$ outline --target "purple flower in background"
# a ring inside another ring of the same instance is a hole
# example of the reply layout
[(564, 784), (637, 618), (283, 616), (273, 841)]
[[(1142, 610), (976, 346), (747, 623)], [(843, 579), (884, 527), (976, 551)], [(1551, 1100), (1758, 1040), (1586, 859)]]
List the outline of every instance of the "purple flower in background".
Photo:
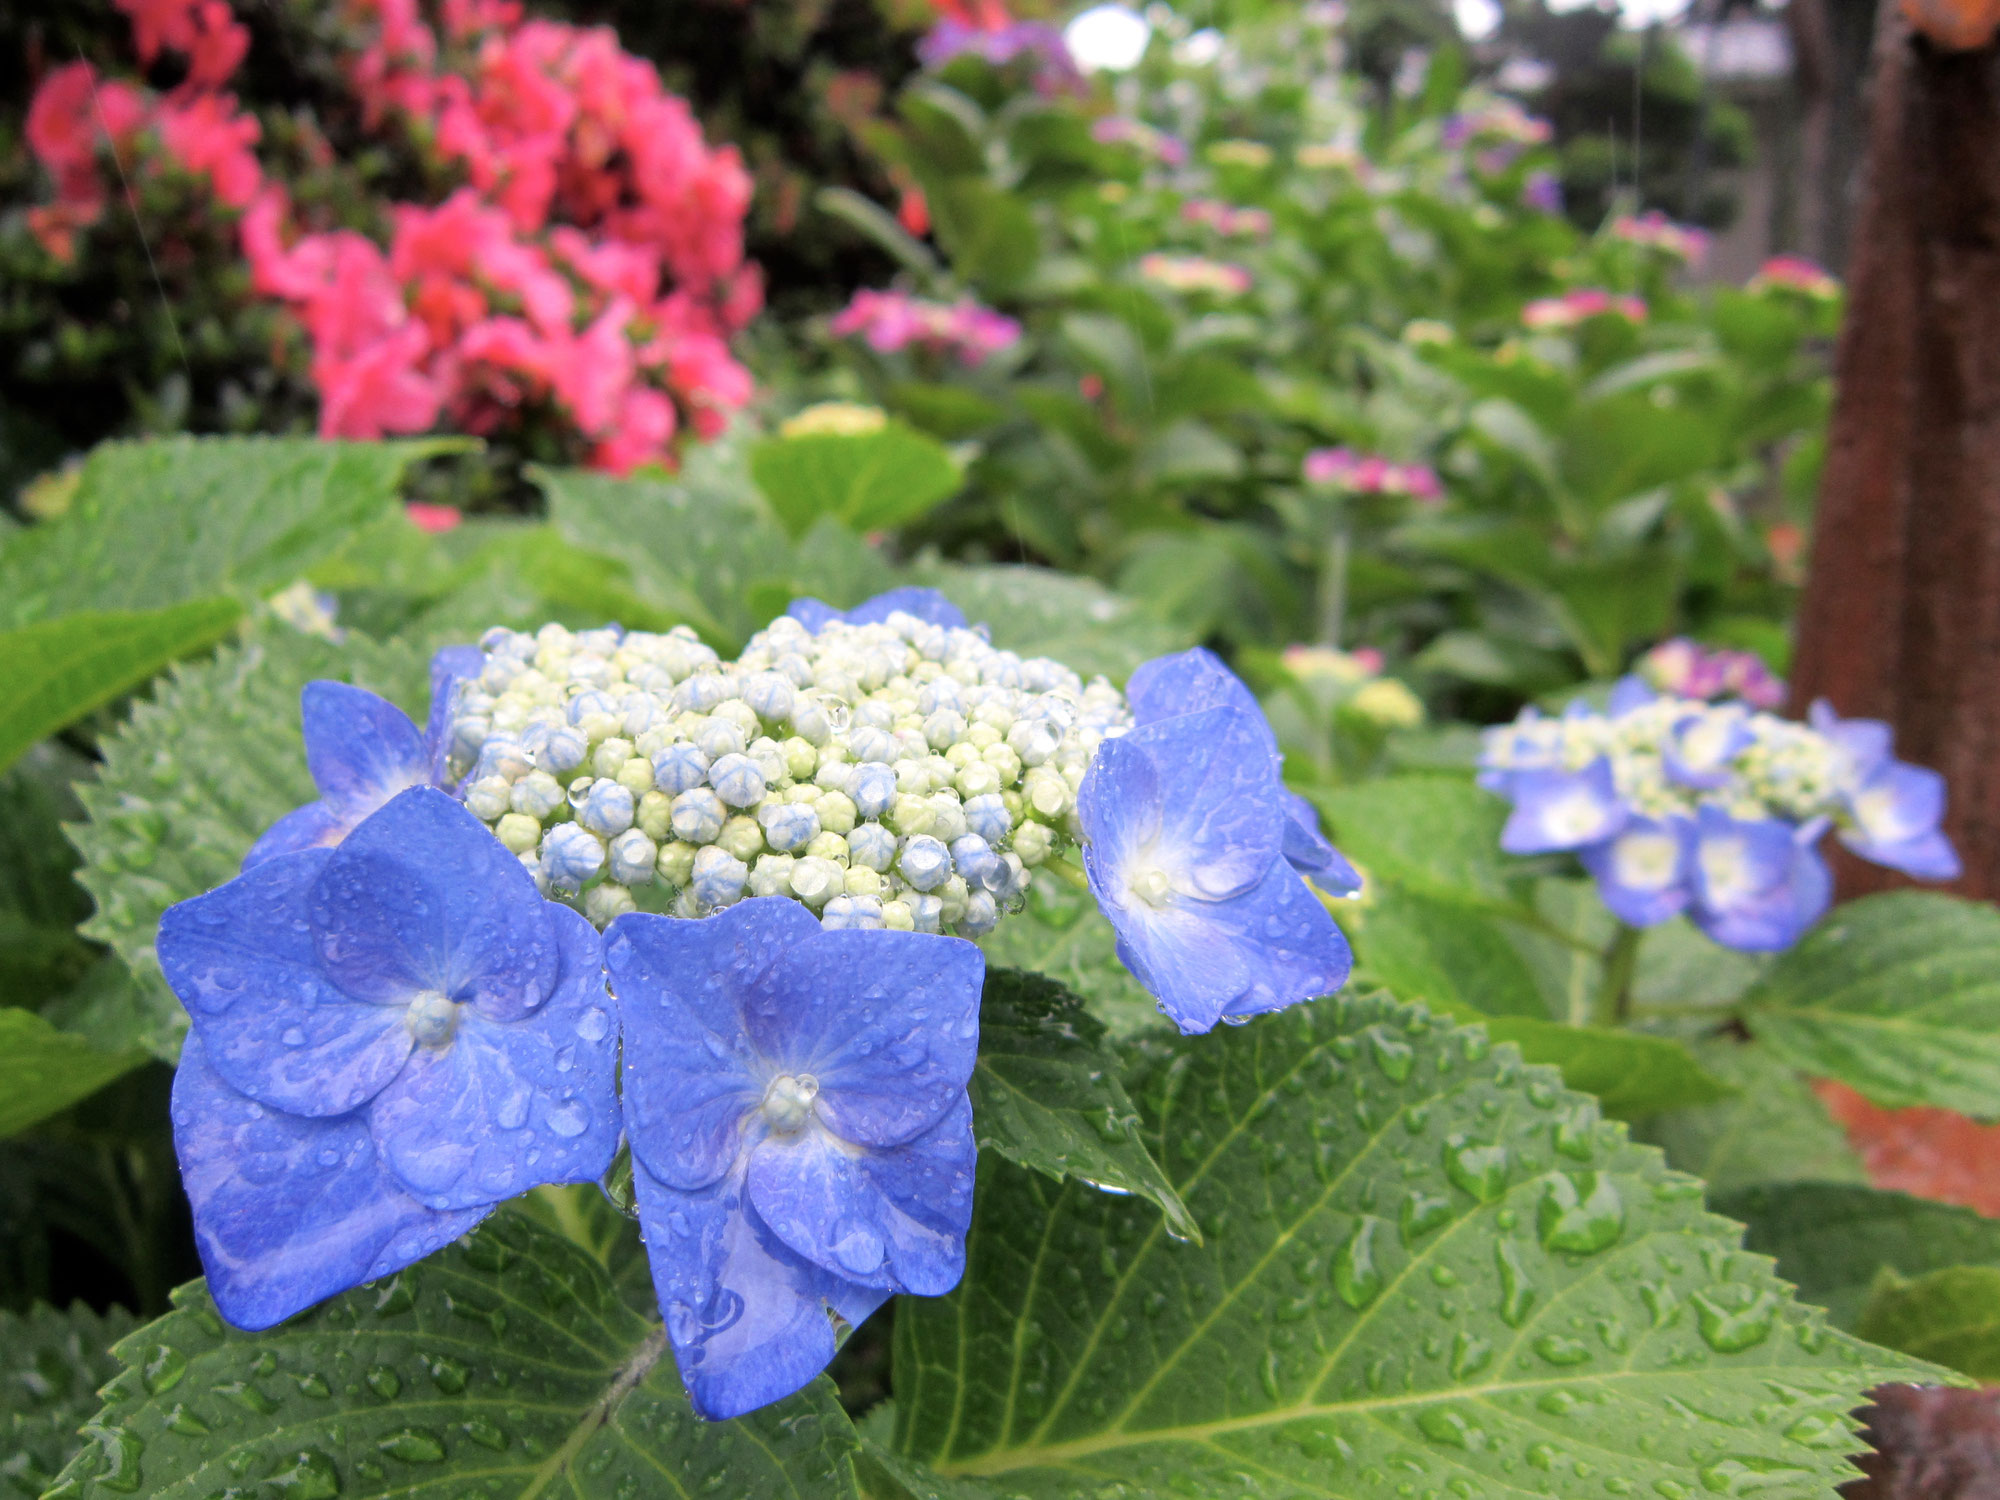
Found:
[(882, 623), (894, 612), (906, 613), (931, 625), (946, 628), (964, 628), (967, 622), (962, 612), (937, 590), (918, 586), (904, 586), (880, 594), (847, 611), (838, 610), (818, 599), (805, 597), (793, 600), (785, 612), (815, 633), (834, 621), (857, 625)]
[(1119, 116), (1100, 118), (1092, 125), (1092, 138), (1100, 144), (1129, 145), (1167, 166), (1177, 167), (1185, 164), (1188, 158), (1187, 146), (1180, 139), (1137, 120)]
[(877, 353), (895, 353), (913, 344), (937, 352), (956, 353), (966, 366), (975, 366), (1020, 341), (1021, 325), (1015, 320), (966, 298), (952, 305), (918, 298), (900, 291), (857, 290), (849, 305), (832, 319), (829, 330), (840, 338), (861, 335)]
[[(1275, 736), (1253, 692), (1216, 656), (1202, 647), (1145, 662), (1133, 674), (1127, 685), (1127, 701), (1136, 724), (1143, 726), (1180, 715), (1221, 707), (1236, 710), (1258, 731), (1277, 777), (1283, 762)], [(1362, 884), (1359, 874), (1322, 833), (1317, 812), (1305, 798), (1280, 786), (1280, 802), (1286, 816), (1283, 844), (1284, 858), (1329, 895), (1356, 895)]]
[(471, 1228), (494, 1205), (540, 1183), (591, 1181), (608, 1168), (621, 1130), (614, 1074), (617, 1047), (596, 934), (584, 917), (540, 898), (528, 873), (473, 815), (441, 791), (419, 787), (400, 793), (337, 846), (268, 859), (216, 890), (168, 909), (157, 940), (161, 966), (193, 1023), (173, 1089), (173, 1133), (210, 1289), (222, 1314), (241, 1328), (267, 1328), (323, 1298), (411, 1263)]
[(1521, 201), (1524, 206), (1544, 214), (1559, 215), (1564, 211), (1564, 201), (1560, 179), (1552, 171), (1536, 170), (1528, 173), (1522, 185)]
[(1757, 708), (1772, 710), (1782, 706), (1786, 684), (1768, 670), (1761, 658), (1752, 652), (1704, 646), (1687, 638), (1674, 638), (1650, 649), (1634, 666), (1634, 673), (1650, 685), (1676, 697), (1705, 700), (1734, 696)]
[(401, 709), (372, 692), (342, 682), (323, 680), (308, 683), (300, 697), (308, 767), (322, 798), (287, 814), (263, 834), (244, 857), (245, 871), (275, 856), (337, 844), (365, 819), (407, 787), (448, 785), (449, 725), (453, 694), (461, 681), (478, 677), (485, 660), (477, 646), (440, 649), (431, 662), (431, 701), (427, 727), (421, 732)]
[(828, 1310), (857, 1325), (891, 1294), (943, 1295), (962, 1277), (976, 1157), (967, 1087), (977, 1050), (983, 956), (963, 939), (876, 929), (827, 930), (795, 901), (757, 897), (701, 921), (633, 914), (612, 924), (605, 949), (625, 1035), (625, 1104), (641, 1220), (657, 1292), (683, 1381), (697, 1411), (714, 1420), (736, 1416), (780, 1399), (810, 1382), (837, 1347)]
[(1035, 90), (1046, 96), (1061, 92), (1082, 93), (1088, 89), (1082, 74), (1070, 54), (1060, 29), (1045, 22), (1015, 21), (993, 28), (978, 27), (950, 18), (941, 19), (917, 46), (918, 58), (924, 67), (937, 70), (959, 56), (974, 55), (999, 68), (1025, 57), (1033, 62)]
[(1119, 956), (1185, 1034), (1334, 992), (1345, 982), (1353, 961), (1345, 937), (1286, 856), (1288, 833), (1295, 825), (1278, 782), (1267, 726), (1237, 708), (1215, 707), (1147, 722), (1098, 748), (1079, 790), (1077, 812), (1087, 842), (1083, 856), (1091, 892), (1116, 931)]

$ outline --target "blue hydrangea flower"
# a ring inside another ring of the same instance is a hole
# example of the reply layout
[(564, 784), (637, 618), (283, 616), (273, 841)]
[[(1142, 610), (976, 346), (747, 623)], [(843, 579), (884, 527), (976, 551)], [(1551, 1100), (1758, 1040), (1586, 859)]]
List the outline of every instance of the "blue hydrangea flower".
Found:
[(1617, 793), (1610, 764), (1602, 757), (1580, 771), (1536, 770), (1514, 773), (1509, 788), (1516, 805), (1499, 839), (1503, 851), (1521, 855), (1580, 849), (1608, 838), (1625, 825), (1630, 812)]
[(625, 1037), (625, 1105), (641, 1224), (669, 1337), (694, 1408), (712, 1420), (736, 1416), (782, 1398), (809, 1382), (836, 1352), (828, 1309), (856, 1325), (894, 1292), (943, 1295), (962, 1275), (976, 1154), (966, 1087), (976, 1056), (983, 962), (977, 947), (958, 939), (886, 930), (827, 930), (795, 901), (757, 897), (702, 921), (632, 913), (611, 924), (605, 950)]
[(1693, 829), (1686, 819), (1675, 817), (1659, 820), (1636, 817), (1624, 823), (1619, 832), (1578, 852), (1583, 864), (1595, 880), (1600, 898), (1618, 919), (1634, 927), (1652, 926), (1683, 912), (1691, 897)]
[(1939, 828), (1945, 811), (1946, 785), (1940, 774), (1899, 761), (1885, 760), (1844, 797), (1854, 825), (1840, 831), (1841, 842), (1864, 858), (1921, 879), (1950, 880), (1958, 878), (1962, 868), (1951, 842)]
[(540, 899), (524, 867), (466, 810), (440, 790), (404, 790), (338, 846), (269, 859), (216, 890), (168, 909), (157, 938), (161, 966), (193, 1023), (173, 1092), (173, 1132), (210, 1288), (223, 1315), (243, 1328), (266, 1328), (325, 1297), (408, 1264), (467, 1230), (495, 1204), (540, 1183), (594, 1180), (609, 1166), (621, 1128), (614, 1076), (616, 1043), (596, 933), (579, 914)]
[(1708, 791), (1727, 785), (1733, 776), (1732, 762), (1755, 741), (1746, 713), (1723, 709), (1691, 713), (1676, 726), (1662, 746), (1662, 765), (1667, 776), (1682, 786)]
[[(1283, 762), (1276, 739), (1253, 692), (1216, 656), (1202, 647), (1142, 663), (1127, 683), (1127, 702), (1138, 726), (1211, 708), (1231, 708), (1243, 714), (1258, 731), (1275, 768)], [(1315, 808), (1302, 796), (1280, 788), (1285, 814), (1284, 855), (1291, 865), (1329, 895), (1350, 896), (1361, 890), (1361, 877), (1323, 834)]]
[(431, 662), (431, 700), (427, 726), (422, 732), (400, 708), (371, 692), (339, 681), (317, 680), (306, 685), (300, 698), (308, 767), (322, 798), (282, 817), (254, 843), (242, 862), (245, 870), (278, 855), (338, 844), (363, 820), (409, 786), (447, 786), (451, 704), (458, 682), (479, 676), (485, 659), (477, 646), (440, 649)]
[(1223, 707), (1162, 718), (1101, 745), (1078, 792), (1078, 815), (1087, 841), (1083, 856), (1091, 890), (1117, 932), (1120, 957), (1185, 1033), (1205, 1032), (1215, 1025), (1335, 991), (1352, 968), (1349, 947), (1323, 905), (1284, 855), (1289, 818), (1264, 725), (1237, 709)]
[(1822, 915), (1831, 901), (1832, 883), (1827, 867), (1812, 845), (1823, 835), (1824, 825), (1797, 827), (1778, 819), (1739, 820), (1710, 805), (1699, 808), (1691, 860), (1692, 898), (1689, 915), (1699, 929), (1723, 946), (1749, 951), (1775, 951), (1789, 947)]
[(934, 626), (963, 629), (967, 623), (963, 613), (938, 590), (914, 586), (903, 586), (880, 594), (847, 611), (841, 611), (816, 598), (806, 597), (793, 600), (786, 612), (816, 634), (828, 624), (837, 621), (858, 625), (883, 623), (893, 613), (901, 611)]

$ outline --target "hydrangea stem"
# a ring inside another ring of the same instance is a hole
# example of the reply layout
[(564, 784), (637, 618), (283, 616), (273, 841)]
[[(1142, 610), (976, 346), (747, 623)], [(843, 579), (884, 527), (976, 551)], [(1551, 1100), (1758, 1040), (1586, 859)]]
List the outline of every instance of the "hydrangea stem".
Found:
[(1332, 517), (1320, 589), (1321, 638), (1324, 645), (1338, 649), (1343, 632), (1351, 542), (1350, 521), (1346, 505), (1336, 501)]
[(1642, 931), (1622, 921), (1603, 951), (1603, 973), (1591, 1018), (1596, 1025), (1622, 1024), (1629, 1016), (1632, 986)]

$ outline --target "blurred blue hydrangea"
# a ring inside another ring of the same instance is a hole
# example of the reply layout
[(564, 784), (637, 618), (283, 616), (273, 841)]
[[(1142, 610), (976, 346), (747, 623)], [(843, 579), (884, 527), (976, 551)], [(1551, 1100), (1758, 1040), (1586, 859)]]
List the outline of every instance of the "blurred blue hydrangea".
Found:
[(933, 626), (964, 628), (967, 622), (963, 612), (936, 589), (916, 586), (904, 586), (882, 593), (847, 611), (838, 610), (817, 598), (805, 597), (793, 600), (785, 612), (815, 633), (834, 620), (857, 625), (884, 623), (892, 613), (902, 612)]
[(608, 1168), (621, 1130), (614, 1071), (617, 1046), (596, 933), (581, 915), (540, 898), (529, 875), (471, 814), (442, 792), (421, 787), (400, 792), (335, 847), (270, 858), (216, 890), (168, 909), (157, 945), (163, 970), (193, 1021), (173, 1091), (173, 1133), (210, 1289), (223, 1316), (244, 1329), (265, 1328), (330, 1295), (408, 1264), (468, 1230), (496, 1203), (542, 1183), (594, 1180)]
[(940, 1296), (961, 1278), (976, 1156), (966, 1085), (976, 1057), (983, 957), (959, 938), (884, 930), (827, 930), (797, 901), (754, 897), (701, 921), (629, 914), (608, 929), (606, 956), (624, 1031), (625, 1107), (641, 1221), (665, 1324), (694, 1407), (712, 1420), (735, 1416), (782, 1398), (809, 1382), (835, 1353), (829, 1308), (852, 1326), (896, 1292)]
[(1351, 969), (1351, 950), (1324, 906), (1285, 855), (1293, 820), (1269, 745), (1269, 727), (1238, 708), (1218, 707), (1159, 719), (1102, 744), (1083, 780), (1078, 801), (1089, 887), (1117, 933), (1119, 955), (1183, 1032), (1193, 1033), (1335, 991)]
[(1731, 948), (1761, 952), (1788, 948), (1824, 913), (1832, 897), (1832, 878), (1816, 847), (1830, 828), (1858, 855), (1923, 879), (1952, 879), (1960, 864), (1942, 828), (1946, 788), (1938, 774), (1893, 759), (1889, 727), (1873, 720), (1840, 720), (1824, 703), (1814, 704), (1808, 725), (1785, 720), (1742, 704), (1661, 695), (1634, 678), (1617, 683), (1602, 714), (1579, 701), (1555, 719), (1528, 709), (1513, 723), (1487, 731), (1480, 782), (1514, 803), (1500, 840), (1504, 851), (1524, 855), (1575, 851), (1609, 909), (1630, 927), (1648, 927), (1683, 913), (1712, 940)]
[(307, 764), (322, 798), (281, 818), (255, 842), (242, 863), (245, 870), (276, 856), (339, 843), (362, 821), (407, 787), (448, 785), (449, 717), (457, 683), (478, 677), (485, 661), (478, 647), (447, 647), (434, 655), (430, 668), (431, 696), (427, 727), (421, 732), (401, 709), (372, 692), (338, 681), (309, 682), (300, 695)]
[[(1275, 768), (1283, 763), (1277, 741), (1254, 694), (1218, 657), (1200, 647), (1143, 663), (1127, 682), (1127, 701), (1137, 725), (1144, 725), (1175, 716), (1220, 707), (1238, 710), (1259, 730)], [(1317, 812), (1304, 797), (1281, 787), (1280, 799), (1285, 810), (1284, 856), (1292, 866), (1330, 896), (1351, 896), (1361, 890), (1361, 876), (1322, 833)]]

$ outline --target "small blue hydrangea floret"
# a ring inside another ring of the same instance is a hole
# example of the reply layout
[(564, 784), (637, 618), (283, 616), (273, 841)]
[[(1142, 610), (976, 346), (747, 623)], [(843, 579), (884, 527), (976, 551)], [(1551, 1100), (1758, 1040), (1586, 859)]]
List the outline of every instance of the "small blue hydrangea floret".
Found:
[(1499, 844), (1506, 853), (1523, 855), (1580, 849), (1610, 837), (1624, 826), (1630, 813), (1617, 794), (1609, 762), (1601, 757), (1580, 771), (1524, 771), (1513, 777), (1514, 810), (1503, 830)]
[(824, 1368), (836, 1349), (828, 1310), (857, 1325), (892, 1294), (943, 1295), (962, 1277), (976, 1156), (966, 1085), (975, 1061), (983, 961), (976, 946), (955, 938), (882, 930), (827, 930), (795, 901), (755, 897), (703, 921), (626, 914), (607, 930), (606, 956), (624, 1027), (625, 1105), (640, 1218), (666, 1329), (693, 1406), (706, 1417), (723, 1420), (762, 1407), (801, 1388)]
[(485, 660), (477, 646), (440, 649), (431, 661), (431, 702), (427, 726), (422, 732), (400, 708), (371, 692), (339, 681), (313, 680), (302, 690), (301, 705), (307, 764), (321, 798), (283, 817), (256, 841), (242, 863), (246, 870), (270, 858), (310, 848), (335, 846), (367, 817), (409, 786), (447, 786), (452, 700), (459, 683), (478, 678)]
[(339, 845), (268, 859), (217, 890), (169, 908), (159, 928), (159, 961), (193, 1023), (172, 1092), (173, 1134), (210, 1290), (223, 1317), (245, 1329), (264, 1329), (333, 1294), (408, 1265), (465, 1232), (497, 1203), (539, 1184), (592, 1180), (608, 1169), (621, 1129), (614, 1070), (617, 1048), (596, 933), (579, 914), (541, 899), (524, 867), (467, 811), (437, 789), (404, 790)]
[(1694, 844), (1692, 827), (1685, 818), (1650, 819), (1637, 816), (1625, 822), (1616, 834), (1579, 852), (1582, 863), (1595, 880), (1600, 898), (1619, 920), (1636, 927), (1652, 926), (1679, 914), (1689, 905)]
[(1853, 824), (1841, 831), (1841, 841), (1860, 856), (1923, 880), (1954, 880), (1961, 872), (1961, 863), (1940, 825), (1944, 814), (1946, 791), (1944, 778), (1936, 772), (1897, 761), (1884, 761), (1844, 798)]
[(857, 811), (865, 818), (879, 818), (894, 805), (898, 789), (896, 773), (890, 765), (878, 762), (866, 762), (854, 766), (847, 775), (842, 790), (853, 802)]
[[(1200, 647), (1145, 662), (1133, 674), (1127, 686), (1127, 701), (1136, 723), (1141, 726), (1172, 717), (1218, 707), (1237, 709), (1254, 725), (1275, 769), (1283, 762), (1276, 739), (1252, 691), (1214, 654)], [(1284, 855), (1288, 862), (1330, 896), (1352, 896), (1361, 890), (1361, 876), (1322, 833), (1316, 811), (1303, 796), (1280, 789), (1285, 814)]]
[(1710, 805), (1698, 811), (1692, 860), (1693, 897), (1689, 915), (1699, 929), (1723, 946), (1749, 951), (1775, 951), (1790, 947), (1824, 912), (1832, 899), (1830, 871), (1812, 845), (1824, 832), (1823, 826), (1798, 829), (1779, 819), (1739, 820)]
[(652, 759), (653, 776), (656, 788), (669, 796), (675, 796), (705, 785), (709, 770), (709, 759), (693, 742), (681, 741), (657, 752)]
[(1160, 720), (1103, 743), (1084, 778), (1078, 800), (1090, 889), (1117, 932), (1120, 957), (1185, 1033), (1206, 1032), (1214, 1025), (1334, 992), (1352, 968), (1349, 947), (1320, 900), (1283, 855), (1289, 817), (1263, 725), (1238, 709), (1212, 708)]
[(816, 633), (835, 620), (858, 625), (884, 623), (892, 613), (902, 612), (930, 625), (949, 628), (965, 628), (967, 621), (962, 611), (937, 590), (923, 587), (907, 586), (887, 591), (847, 611), (838, 610), (816, 598), (805, 597), (793, 600), (786, 613)]

